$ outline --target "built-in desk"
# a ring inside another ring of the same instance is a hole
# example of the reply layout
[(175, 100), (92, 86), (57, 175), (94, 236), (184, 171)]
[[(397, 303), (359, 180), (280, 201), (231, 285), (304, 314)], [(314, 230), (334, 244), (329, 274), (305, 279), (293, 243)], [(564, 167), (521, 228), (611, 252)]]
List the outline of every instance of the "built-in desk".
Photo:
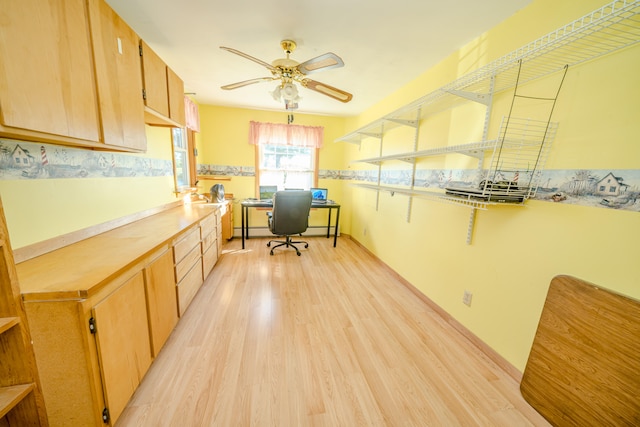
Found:
[[(249, 217), (248, 212), (250, 208), (264, 208), (269, 209), (273, 208), (273, 202), (264, 200), (246, 199), (241, 204), (241, 220), (242, 248), (245, 249), (245, 238), (249, 240)], [(327, 233), (326, 237), (330, 238), (331, 219), (332, 215), (331, 214), (333, 209), (336, 209), (336, 215), (333, 246), (336, 247), (337, 241), (337, 236), (339, 227), (340, 205), (332, 201), (328, 201), (325, 203), (312, 203), (311, 209), (329, 209), (327, 228)]]

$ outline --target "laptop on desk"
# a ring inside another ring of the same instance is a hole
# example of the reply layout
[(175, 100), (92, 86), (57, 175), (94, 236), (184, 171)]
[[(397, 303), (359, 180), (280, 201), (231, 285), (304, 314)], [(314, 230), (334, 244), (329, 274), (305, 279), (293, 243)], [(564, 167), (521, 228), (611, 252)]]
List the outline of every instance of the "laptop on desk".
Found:
[(316, 204), (327, 203), (328, 198), (327, 200), (328, 190), (325, 188), (310, 188), (310, 190), (312, 194), (312, 204)]
[(277, 186), (260, 186), (259, 189), (259, 200), (261, 201), (268, 202), (272, 201), (274, 193), (277, 192)]

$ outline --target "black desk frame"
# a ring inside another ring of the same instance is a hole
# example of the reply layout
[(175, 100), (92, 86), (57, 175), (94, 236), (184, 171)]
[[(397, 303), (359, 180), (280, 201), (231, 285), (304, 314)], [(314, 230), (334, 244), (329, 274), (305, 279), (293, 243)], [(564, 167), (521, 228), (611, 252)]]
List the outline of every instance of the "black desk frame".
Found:
[[(242, 249), (245, 249), (245, 238), (249, 240), (249, 208), (265, 208), (269, 209), (273, 208), (272, 202), (266, 202), (258, 200), (246, 200), (241, 203), (241, 219)], [(340, 205), (336, 203), (329, 203), (312, 203), (311, 209), (329, 209), (327, 228), (327, 233), (326, 237), (329, 238), (330, 234), (332, 210), (337, 209), (334, 233), (334, 239), (333, 246), (336, 247), (340, 213)]]

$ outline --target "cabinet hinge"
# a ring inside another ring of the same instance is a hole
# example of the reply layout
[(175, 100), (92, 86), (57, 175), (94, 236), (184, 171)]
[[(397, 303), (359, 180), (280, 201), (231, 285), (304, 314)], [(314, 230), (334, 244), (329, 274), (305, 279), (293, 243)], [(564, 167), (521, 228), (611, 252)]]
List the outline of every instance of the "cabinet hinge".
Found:
[(105, 424), (109, 423), (110, 419), (110, 416), (108, 408), (105, 407), (103, 410), (102, 415), (102, 419)]
[(142, 58), (143, 54), (143, 49), (141, 43), (139, 46), (139, 56), (141, 56)]
[(95, 334), (97, 332), (97, 328), (95, 318), (93, 317), (92, 316), (89, 320), (89, 329), (91, 334)]
[(143, 100), (146, 100), (146, 90), (144, 89), (142, 89), (142, 92)]

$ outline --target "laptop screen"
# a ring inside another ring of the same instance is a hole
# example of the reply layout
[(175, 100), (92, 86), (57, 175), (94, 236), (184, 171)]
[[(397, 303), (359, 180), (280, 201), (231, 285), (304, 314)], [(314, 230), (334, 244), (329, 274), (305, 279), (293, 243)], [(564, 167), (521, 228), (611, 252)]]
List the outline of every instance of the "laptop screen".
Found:
[(260, 195), (259, 193), (259, 198), (262, 200), (268, 200), (273, 198), (273, 194), (278, 191), (277, 190), (277, 186), (260, 186), (259, 189)]
[(327, 196), (328, 190), (325, 188), (310, 188), (310, 190), (312, 194), (313, 201), (325, 201), (327, 200)]

